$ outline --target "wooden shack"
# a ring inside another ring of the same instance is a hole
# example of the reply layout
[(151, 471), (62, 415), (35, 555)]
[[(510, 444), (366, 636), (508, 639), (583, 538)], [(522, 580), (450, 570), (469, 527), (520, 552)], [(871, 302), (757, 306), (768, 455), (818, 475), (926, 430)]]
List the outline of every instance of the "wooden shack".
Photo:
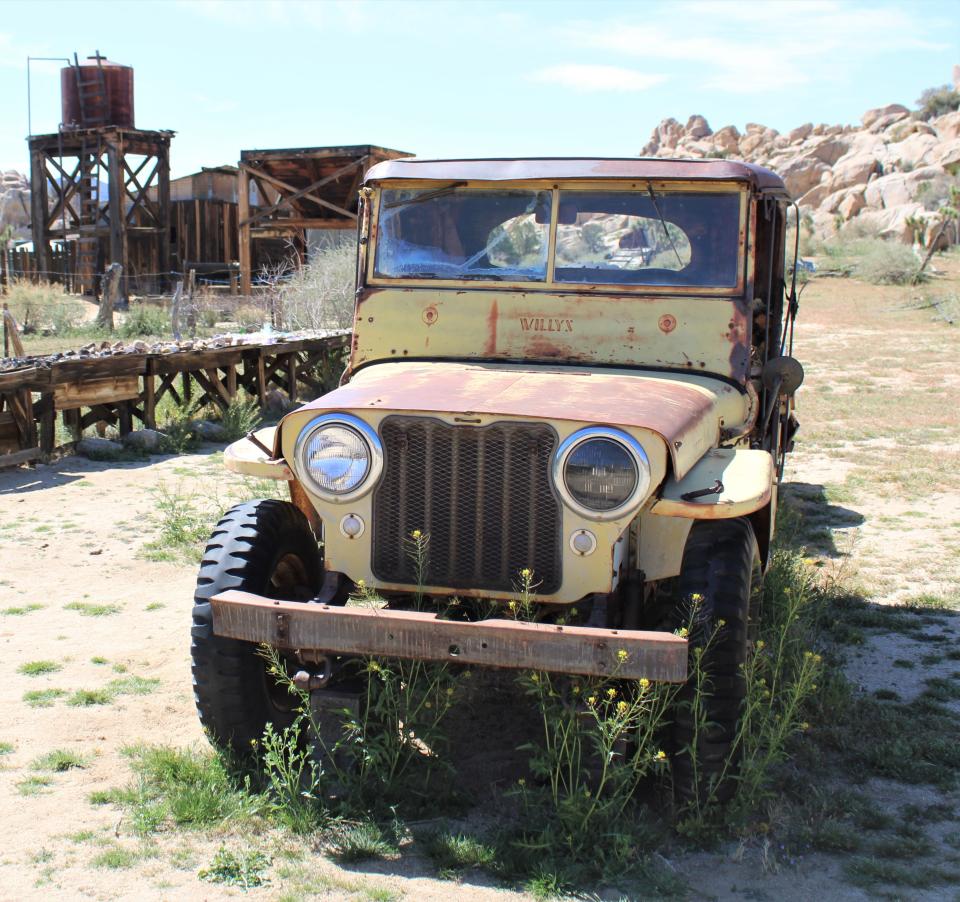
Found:
[(367, 170), (377, 162), (411, 155), (404, 152), (372, 145), (241, 151), (238, 191), (239, 217), (239, 254), (241, 289), (246, 295), (250, 293), (258, 262), (266, 255), (256, 249), (259, 243), (272, 242), (288, 255), (307, 256), (307, 231), (325, 229), (354, 229), (356, 224), (359, 188)]

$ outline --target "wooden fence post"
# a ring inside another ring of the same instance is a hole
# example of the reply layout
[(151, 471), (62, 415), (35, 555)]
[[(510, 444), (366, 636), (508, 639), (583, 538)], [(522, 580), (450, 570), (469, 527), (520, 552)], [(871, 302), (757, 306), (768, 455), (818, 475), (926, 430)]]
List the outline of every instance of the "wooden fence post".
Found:
[(171, 329), (174, 340), (178, 341), (181, 339), (180, 316), (180, 309), (182, 298), (184, 284), (182, 280), (178, 280), (175, 287), (171, 305)]
[(113, 314), (115, 305), (119, 299), (120, 295), (123, 270), (122, 264), (112, 262), (104, 275), (104, 286), (99, 310), (97, 318), (97, 325), (112, 332), (114, 328)]

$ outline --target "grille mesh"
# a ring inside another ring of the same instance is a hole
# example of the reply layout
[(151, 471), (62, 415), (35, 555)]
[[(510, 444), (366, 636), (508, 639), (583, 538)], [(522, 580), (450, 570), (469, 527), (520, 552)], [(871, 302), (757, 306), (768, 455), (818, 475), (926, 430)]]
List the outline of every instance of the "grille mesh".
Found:
[(411, 531), (418, 529), (429, 535), (429, 558), (425, 584), (460, 589), (512, 591), (522, 568), (532, 568), (539, 595), (558, 591), (561, 581), (561, 510), (551, 484), (550, 470), (557, 439), (550, 426), (501, 422), (482, 427), (452, 426), (434, 418), (392, 417), (383, 420), (380, 432), (384, 448), (384, 470), (373, 500), (373, 572), (381, 581), (405, 584), (416, 583), (415, 568), (409, 556)]

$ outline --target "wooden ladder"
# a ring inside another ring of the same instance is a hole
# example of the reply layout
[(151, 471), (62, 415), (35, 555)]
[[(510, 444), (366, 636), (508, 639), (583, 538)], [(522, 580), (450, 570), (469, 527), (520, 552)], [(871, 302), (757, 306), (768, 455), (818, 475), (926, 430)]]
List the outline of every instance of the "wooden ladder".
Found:
[[(84, 78), (76, 52), (74, 53), (75, 69), (75, 75), (81, 116), (84, 126), (99, 126), (108, 124), (109, 114), (107, 100), (107, 91), (105, 74), (101, 62), (103, 58), (97, 50), (95, 57), (97, 65), (95, 78)], [(97, 111), (97, 115), (92, 115), (93, 111)]]

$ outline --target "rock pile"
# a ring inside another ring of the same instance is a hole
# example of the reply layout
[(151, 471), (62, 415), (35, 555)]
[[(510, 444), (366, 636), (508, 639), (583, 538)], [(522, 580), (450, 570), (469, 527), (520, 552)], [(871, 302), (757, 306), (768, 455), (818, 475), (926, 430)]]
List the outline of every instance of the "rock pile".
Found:
[(960, 173), (960, 110), (926, 121), (918, 120), (904, 105), (892, 104), (863, 113), (860, 126), (804, 124), (785, 134), (756, 123), (748, 123), (743, 134), (732, 124), (713, 132), (704, 116), (694, 115), (683, 125), (673, 118), (662, 120), (641, 152), (642, 156), (685, 158), (731, 158), (760, 164), (777, 172), (821, 236), (828, 237), (854, 218), (872, 233), (910, 243), (920, 228), (928, 241), (940, 222), (934, 211), (948, 196), (948, 188)]
[(48, 366), (61, 361), (132, 354), (159, 354), (164, 355), (190, 351), (214, 350), (235, 346), (264, 346), (299, 340), (328, 337), (347, 333), (343, 331), (325, 331), (314, 330), (291, 333), (272, 333), (269, 340), (265, 340), (262, 332), (242, 335), (219, 335), (211, 337), (179, 340), (156, 339), (144, 340), (123, 340), (91, 342), (76, 350), (69, 350), (42, 356), (0, 358), (0, 372), (9, 371), (31, 366)]
[(0, 228), (9, 225), (14, 226), (14, 238), (28, 238), (30, 221), (30, 185), (27, 177), (14, 170), (0, 172)]

